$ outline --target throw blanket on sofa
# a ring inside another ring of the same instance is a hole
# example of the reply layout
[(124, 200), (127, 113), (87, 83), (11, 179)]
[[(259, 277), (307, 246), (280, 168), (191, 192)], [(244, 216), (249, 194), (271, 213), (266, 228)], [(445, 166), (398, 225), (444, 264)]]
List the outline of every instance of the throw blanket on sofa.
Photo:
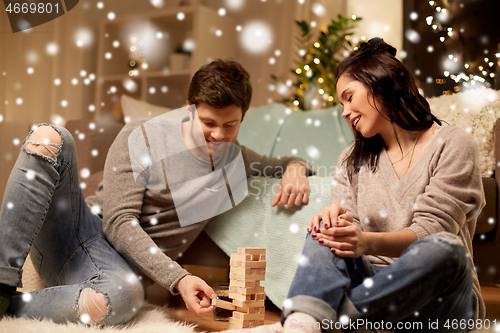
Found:
[(311, 192), (308, 204), (300, 207), (271, 207), (276, 188), (279, 183), (280, 179), (259, 177), (248, 180), (249, 193), (246, 199), (233, 209), (213, 218), (205, 227), (205, 231), (228, 256), (232, 253), (236, 253), (237, 247), (266, 247), (266, 278), (261, 284), (270, 300), (281, 309), (288, 292), (298, 264), (307, 264), (301, 256), (302, 249), (305, 241), (307, 223), (311, 220), (313, 215), (322, 211), (325, 206), (329, 205), (332, 185), (332, 177), (308, 177)]

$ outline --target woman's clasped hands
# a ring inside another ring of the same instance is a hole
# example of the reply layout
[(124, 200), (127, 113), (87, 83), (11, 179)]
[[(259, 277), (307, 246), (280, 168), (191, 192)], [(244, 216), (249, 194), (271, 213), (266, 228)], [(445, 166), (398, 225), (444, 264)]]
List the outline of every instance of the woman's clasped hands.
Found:
[(311, 236), (315, 239), (322, 245), (330, 248), (333, 253), (338, 256), (343, 257), (357, 258), (365, 253), (368, 245), (364, 233), (357, 225), (353, 223), (353, 216), (343, 208), (336, 204), (325, 207), (323, 211), (315, 215), (312, 220), (308, 222), (307, 229), (309, 233), (313, 232)]

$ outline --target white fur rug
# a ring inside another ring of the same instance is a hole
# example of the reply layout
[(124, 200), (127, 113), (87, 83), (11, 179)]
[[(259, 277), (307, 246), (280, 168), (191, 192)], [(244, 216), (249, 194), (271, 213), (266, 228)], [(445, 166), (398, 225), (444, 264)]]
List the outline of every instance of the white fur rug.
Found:
[[(17, 318), (5, 318), (0, 321), (0, 333), (38, 333), (42, 332), (59, 333), (144, 333), (193, 333), (198, 332), (195, 325), (176, 321), (169, 316), (167, 308), (146, 304), (136, 317), (132, 321), (125, 325), (115, 326), (89, 326), (82, 324), (71, 323), (62, 325), (45, 320), (41, 321), (37, 320), (29, 320)], [(282, 330), (280, 322), (275, 324), (262, 326), (253, 329), (235, 330), (231, 330), (225, 331), (234, 333), (238, 332), (245, 333), (280, 333)]]
[(191, 333), (195, 332), (194, 327), (196, 326), (174, 321), (169, 317), (167, 311), (163, 308), (147, 304), (143, 309), (132, 321), (125, 325), (115, 326), (106, 326), (102, 327), (96, 326), (89, 326), (82, 324), (70, 323), (62, 325), (51, 322), (47, 320), (29, 320), (17, 318), (5, 318), (0, 321), (0, 333), (12, 333), (16, 332), (29, 333), (49, 332), (60, 333), (91, 333), (104, 332), (108, 333), (117, 332), (137, 333), (150, 332), (160, 332)]

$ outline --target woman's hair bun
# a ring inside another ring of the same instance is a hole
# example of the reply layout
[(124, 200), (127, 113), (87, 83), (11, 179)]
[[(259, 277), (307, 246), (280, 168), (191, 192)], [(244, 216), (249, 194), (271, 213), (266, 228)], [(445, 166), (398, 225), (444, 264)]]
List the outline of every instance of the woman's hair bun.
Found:
[(377, 37), (373, 37), (375, 38), (372, 38), (367, 42), (362, 43), (359, 48), (360, 51), (370, 52), (374, 53), (383, 52), (387, 52), (393, 56), (396, 56), (397, 50), (392, 46), (386, 43), (383, 39), (384, 38)]

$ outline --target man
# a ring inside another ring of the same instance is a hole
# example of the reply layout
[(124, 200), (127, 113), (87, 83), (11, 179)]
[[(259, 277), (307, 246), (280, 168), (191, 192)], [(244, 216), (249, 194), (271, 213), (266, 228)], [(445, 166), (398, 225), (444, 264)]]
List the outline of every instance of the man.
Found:
[[(108, 152), (103, 180), (96, 195), (84, 201), (77, 180), (74, 145), (69, 132), (55, 126), (39, 126), (25, 141), (21, 154), (10, 176), (0, 217), (0, 316), (2, 300), (5, 313), (6, 304), (12, 299), (8, 312), (17, 316), (49, 318), (57, 322), (80, 321), (87, 323), (117, 324), (129, 321), (139, 311), (144, 299), (144, 291), (135, 271), (137, 269), (175, 294), (180, 293), (188, 309), (198, 314), (204, 314), (212, 311), (211, 299), (216, 297), (212, 288), (198, 277), (191, 275), (174, 261), (190, 246), (209, 219), (181, 227), (178, 197), (173, 194), (181, 193), (184, 211), (194, 211), (200, 208), (195, 198), (202, 187), (189, 185), (191, 181), (202, 182), (204, 177), (192, 179), (199, 168), (209, 167), (215, 172), (223, 168), (227, 161), (220, 157), (230, 143), (237, 145), (236, 139), (240, 125), (249, 106), (252, 90), (248, 74), (237, 62), (217, 60), (201, 68), (191, 79), (185, 116), (168, 120), (162, 123), (163, 146), (182, 158), (168, 165), (168, 161), (154, 164), (137, 162), (131, 148), (140, 142), (131, 139), (134, 132), (146, 133), (147, 120), (137, 120), (126, 125), (119, 134)], [(258, 176), (260, 171), (273, 171), (274, 176), (283, 176), (272, 205), (299, 205), (308, 201), (307, 174), (312, 172), (305, 161), (295, 158), (271, 158), (260, 155), (242, 146), (241, 152), (247, 177)], [(49, 288), (32, 294), (29, 302), (18, 295), (12, 297), (16, 286), (20, 286), (21, 267), (30, 248), (35, 267)], [(215, 190), (208, 182), (202, 186), (210, 193)], [(153, 142), (149, 140), (142, 151), (151, 150)], [(143, 173), (137, 173), (133, 165), (141, 165)], [(162, 186), (154, 186), (160, 177), (163, 181)], [(11, 205), (15, 198), (22, 198), (21, 202)], [(19, 185), (27, 179), (29, 186)]]

